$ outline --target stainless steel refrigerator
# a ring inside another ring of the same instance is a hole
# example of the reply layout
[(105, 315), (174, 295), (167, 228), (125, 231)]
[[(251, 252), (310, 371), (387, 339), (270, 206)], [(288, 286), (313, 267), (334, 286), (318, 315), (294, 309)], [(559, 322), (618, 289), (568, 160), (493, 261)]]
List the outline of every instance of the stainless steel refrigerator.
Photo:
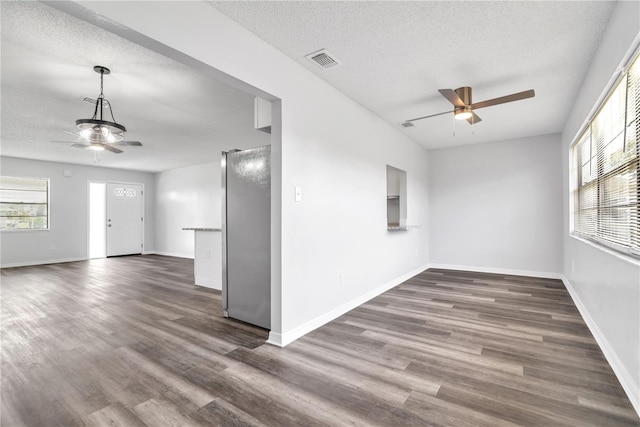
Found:
[(223, 272), (222, 296), (224, 316), (269, 329), (271, 317), (270, 248), (271, 175), (270, 146), (265, 146), (252, 149), (223, 152), (222, 159), (222, 244)]

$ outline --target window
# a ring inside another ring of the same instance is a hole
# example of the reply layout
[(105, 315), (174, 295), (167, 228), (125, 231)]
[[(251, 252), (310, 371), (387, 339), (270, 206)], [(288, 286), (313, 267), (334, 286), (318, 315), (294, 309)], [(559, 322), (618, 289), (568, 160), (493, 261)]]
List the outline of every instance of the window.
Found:
[(0, 230), (45, 230), (49, 228), (49, 180), (40, 178), (31, 178), (0, 176)]
[(115, 188), (114, 191), (114, 195), (117, 197), (136, 197), (136, 191), (135, 189), (125, 188)]
[(615, 86), (583, 132), (572, 147), (572, 167), (571, 178), (573, 206), (573, 229), (574, 234), (592, 239), (616, 249), (640, 255), (640, 146), (638, 142), (640, 138), (640, 61), (637, 56), (629, 69)]

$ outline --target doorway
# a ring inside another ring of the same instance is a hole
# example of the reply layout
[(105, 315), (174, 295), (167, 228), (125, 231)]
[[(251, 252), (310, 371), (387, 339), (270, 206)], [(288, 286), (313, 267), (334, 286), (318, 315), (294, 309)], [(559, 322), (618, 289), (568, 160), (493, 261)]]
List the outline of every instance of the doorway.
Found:
[(89, 259), (124, 255), (141, 254), (143, 250), (144, 196), (144, 188), (142, 184), (103, 182), (89, 182)]
[(89, 259), (100, 258), (106, 258), (106, 253), (106, 183), (96, 182), (89, 182)]

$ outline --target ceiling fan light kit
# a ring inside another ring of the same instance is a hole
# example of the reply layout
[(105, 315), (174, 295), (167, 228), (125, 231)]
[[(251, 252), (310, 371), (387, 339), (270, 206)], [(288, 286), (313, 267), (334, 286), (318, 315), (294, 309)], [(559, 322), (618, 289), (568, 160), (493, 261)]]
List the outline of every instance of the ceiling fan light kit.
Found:
[[(103, 89), (103, 79), (105, 74), (110, 74), (109, 68), (97, 65), (93, 67), (94, 71), (100, 74), (100, 94), (95, 102), (95, 107), (93, 116), (89, 119), (80, 119), (76, 120), (76, 126), (81, 136), (86, 139), (92, 144), (110, 144), (123, 141), (126, 130), (125, 126), (117, 123), (113, 115), (113, 109), (108, 100), (104, 98)], [(103, 115), (105, 104), (109, 107), (112, 121), (104, 120)]]
[(401, 124), (404, 127), (410, 127), (414, 126), (412, 122), (446, 114), (453, 112), (456, 120), (465, 120), (472, 125), (483, 120), (473, 111), (478, 109), (525, 99), (536, 96), (533, 89), (475, 103), (472, 102), (472, 87), (461, 87), (454, 90), (450, 89), (439, 89), (438, 91), (454, 106), (454, 110), (416, 118), (407, 120)]
[(457, 107), (454, 111), (454, 115), (455, 119), (460, 120), (466, 120), (473, 116), (470, 108), (461, 107)]
[(79, 119), (75, 122), (81, 136), (92, 142), (101, 143), (110, 143), (119, 142), (124, 140), (124, 133), (127, 129), (123, 126), (116, 123), (102, 120), (86, 119)]

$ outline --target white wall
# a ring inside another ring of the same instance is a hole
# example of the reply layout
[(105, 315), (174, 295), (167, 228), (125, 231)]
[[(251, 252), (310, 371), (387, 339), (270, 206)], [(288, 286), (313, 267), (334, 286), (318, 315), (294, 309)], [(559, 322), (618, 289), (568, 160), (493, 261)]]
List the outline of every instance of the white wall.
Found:
[[(1, 233), (1, 250), (0, 254), (2, 267), (87, 259), (88, 253), (88, 181), (112, 181), (144, 184), (145, 188), (144, 201), (145, 205), (144, 252), (154, 251), (154, 202), (153, 197), (155, 184), (153, 174), (133, 171), (31, 160), (6, 157), (0, 157), (1, 174), (11, 176), (41, 177), (50, 179), (50, 231), (7, 231)], [(63, 170), (71, 170), (72, 177), (63, 177)]]
[(501, 271), (539, 276), (559, 276), (562, 269), (562, 208), (560, 135), (556, 134), (443, 149), (430, 151), (429, 162), (430, 224), (430, 264), (436, 266), (483, 271)]
[(155, 204), (156, 241), (155, 243), (156, 253), (189, 258), (194, 258), (194, 232), (181, 230), (185, 227), (221, 228), (221, 167), (220, 160), (197, 165), (174, 169), (155, 174), (156, 191)]
[[(274, 100), (275, 120), (272, 127), (272, 164), (275, 173), (272, 177), (272, 324), (271, 342), (284, 344), (329, 320), (395, 283), (428, 263), (427, 228), (395, 233), (386, 231), (386, 164), (406, 170), (408, 178), (408, 224), (428, 224), (427, 152), (408, 139), (395, 127), (383, 121), (251, 33), (203, 2), (80, 2), (84, 6), (122, 25), (110, 28), (135, 41), (177, 58), (173, 49), (238, 79), (262, 91), (265, 98)], [(303, 188), (303, 202), (294, 202), (294, 189), (297, 185)], [(101, 25), (107, 25), (104, 20), (95, 19)], [(345, 284), (338, 282), (342, 272)], [(126, 26), (138, 33), (127, 32)]]
[(567, 121), (562, 135), (563, 179), (564, 271), (568, 286), (589, 327), (599, 343), (636, 409), (640, 414), (640, 262), (619, 255), (570, 236), (569, 231), (569, 147), (600, 97), (607, 88), (616, 70), (623, 65), (624, 59), (638, 42), (640, 34), (640, 2), (617, 2), (617, 4), (606, 31)]

